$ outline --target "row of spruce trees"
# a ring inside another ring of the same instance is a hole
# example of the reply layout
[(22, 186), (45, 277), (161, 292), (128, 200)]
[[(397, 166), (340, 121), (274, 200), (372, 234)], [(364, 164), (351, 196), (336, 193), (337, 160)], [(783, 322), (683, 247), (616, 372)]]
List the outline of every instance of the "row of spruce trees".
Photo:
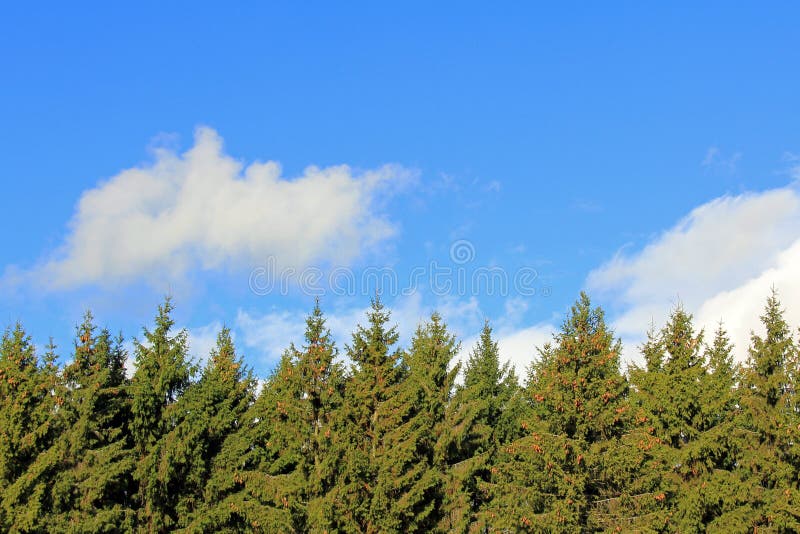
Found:
[(59, 367), (53, 347), (40, 357), (21, 326), (5, 331), (0, 348), (0, 526), (3, 532), (444, 532), (757, 532), (800, 532), (800, 399), (797, 392), (798, 348), (775, 293), (767, 300), (760, 333), (753, 333), (746, 364), (734, 364), (729, 340), (722, 327), (708, 340), (692, 326), (692, 316), (677, 308), (661, 331), (652, 331), (641, 349), (645, 365), (620, 372), (620, 344), (604, 321), (603, 312), (582, 295), (551, 342), (540, 349), (521, 386), (513, 369), (503, 364), (488, 323), (462, 369), (453, 363), (460, 346), (438, 314), (417, 329), (408, 348), (399, 348), (388, 310), (377, 299), (344, 351), (351, 365), (343, 366), (318, 304), (309, 316), (303, 346), (290, 346), (261, 390), (235, 349), (229, 330), (223, 329), (203, 370), (188, 359), (186, 331), (175, 331), (169, 299), (159, 308), (155, 323), (134, 346), (135, 372), (127, 379), (122, 339), (97, 328), (88, 312), (77, 331), (71, 363)]

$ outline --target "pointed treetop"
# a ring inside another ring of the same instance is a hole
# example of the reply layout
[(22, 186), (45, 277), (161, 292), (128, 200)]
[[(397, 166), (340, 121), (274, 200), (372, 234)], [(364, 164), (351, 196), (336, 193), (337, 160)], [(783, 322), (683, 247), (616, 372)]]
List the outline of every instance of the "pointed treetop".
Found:
[(785, 341), (790, 334), (789, 328), (783, 316), (784, 312), (779, 299), (777, 289), (772, 286), (770, 295), (768, 298), (763, 313), (760, 317), (762, 323), (766, 328), (766, 341), (769, 343), (779, 343)]
[(326, 326), (326, 320), (320, 306), (319, 298), (316, 298), (314, 307), (311, 313), (306, 320), (305, 340), (308, 348), (328, 341), (330, 337), (330, 333)]
[(713, 374), (723, 373), (732, 373), (735, 367), (732, 355), (733, 346), (721, 320), (716, 330), (712, 343), (707, 349), (708, 366)]
[(20, 322), (17, 322), (13, 329), (8, 329), (4, 332), (0, 346), (0, 360), (7, 360), (11, 363), (20, 368), (37, 365), (38, 361), (36, 356), (35, 349), (30, 336), (26, 334)]
[(492, 328), (486, 319), (477, 343), (470, 353), (465, 368), (464, 381), (466, 387), (482, 384), (494, 389), (501, 381), (503, 375), (507, 373), (507, 367), (500, 364), (498, 345), (492, 336)]

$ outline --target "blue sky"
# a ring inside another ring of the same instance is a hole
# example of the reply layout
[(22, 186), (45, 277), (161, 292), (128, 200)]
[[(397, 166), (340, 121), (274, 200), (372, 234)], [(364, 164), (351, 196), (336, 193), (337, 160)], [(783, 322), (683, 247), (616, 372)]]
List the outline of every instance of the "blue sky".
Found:
[[(800, 9), (795, 3), (618, 4), (407, 4), (251, 3), (241, 5), (164, 3), (5, 6), (0, 20), (0, 161), (3, 175), (0, 319), (5, 325), (20, 320), (41, 344), (51, 335), (68, 355), (72, 328), (89, 307), (101, 323), (132, 337), (149, 323), (164, 293), (175, 295), (177, 322), (191, 331), (194, 352), (201, 357), (220, 324), (230, 325), (246, 358), (262, 375), (269, 371), (278, 351), (302, 331), (302, 318), (314, 300), (294, 285), (287, 295), (253, 293), (252, 273), (274, 256), (283, 268), (349, 268), (358, 278), (367, 267), (391, 267), (401, 280), (432, 261), (457, 269), (450, 256), (452, 243), (467, 240), (475, 256), (463, 268), (535, 269), (535, 295), (468, 290), (440, 296), (424, 285), (411, 295), (385, 295), (407, 339), (417, 320), (439, 308), (468, 347), (485, 317), (496, 325), (507, 357), (522, 367), (583, 288), (606, 308), (632, 359), (641, 334), (680, 301), (705, 325), (724, 319), (743, 345), (769, 285), (779, 288), (792, 315), (800, 229), (798, 102), (800, 91)], [(353, 295), (322, 295), (336, 336), (344, 341), (369, 301), (370, 288), (360, 287)]]

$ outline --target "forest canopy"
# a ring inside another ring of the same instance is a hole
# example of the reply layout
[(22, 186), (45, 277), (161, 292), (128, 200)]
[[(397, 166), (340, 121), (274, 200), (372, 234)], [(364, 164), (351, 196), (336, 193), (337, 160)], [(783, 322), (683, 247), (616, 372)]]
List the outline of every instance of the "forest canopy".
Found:
[(582, 293), (549, 343), (537, 349), (529, 369), (512, 369), (486, 322), (467, 359), (458, 362), (459, 342), (437, 312), (417, 328), (408, 346), (401, 346), (390, 312), (378, 298), (344, 347), (335, 345), (318, 301), (308, 316), (303, 341), (290, 345), (261, 387), (225, 327), (202, 368), (189, 359), (187, 332), (175, 328), (171, 299), (159, 306), (154, 321), (128, 355), (122, 337), (99, 327), (89, 311), (77, 327), (67, 364), (62, 365), (52, 344), (41, 355), (20, 323), (6, 330), (0, 343), (0, 530), (7, 532), (574, 532), (800, 531), (800, 401), (795, 386), (800, 368), (796, 325), (788, 325), (776, 291), (765, 302), (759, 330), (752, 333), (746, 362), (736, 362), (723, 324), (714, 333), (695, 329), (692, 316), (680, 307), (673, 310), (667, 323), (651, 330), (640, 350), (642, 364), (621, 369), (621, 343), (587, 295)]

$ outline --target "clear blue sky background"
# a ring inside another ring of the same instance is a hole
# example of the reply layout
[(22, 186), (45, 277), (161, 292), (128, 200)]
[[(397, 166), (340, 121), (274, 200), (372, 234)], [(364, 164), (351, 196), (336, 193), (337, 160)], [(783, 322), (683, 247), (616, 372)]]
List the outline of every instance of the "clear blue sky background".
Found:
[[(403, 272), (431, 258), (446, 258), (453, 239), (472, 240), (479, 261), (505, 266), (534, 265), (553, 294), (529, 299), (524, 320), (527, 325), (550, 320), (565, 310), (585, 284), (587, 275), (621, 249), (637, 251), (697, 206), (722, 195), (779, 188), (790, 182), (787, 153), (800, 152), (798, 132), (800, 81), (800, 5), (794, 2), (562, 3), (545, 6), (529, 3), (247, 3), (173, 2), (127, 3), (6, 3), (0, 10), (0, 169), (2, 176), (0, 265), (29, 269), (63, 244), (80, 195), (121, 171), (152, 159), (146, 148), (165, 133), (181, 151), (191, 146), (194, 128), (208, 124), (225, 139), (225, 152), (245, 162), (269, 159), (280, 161), (287, 176), (297, 175), (308, 165), (347, 164), (362, 170), (393, 162), (419, 172), (419, 181), (381, 208), (399, 229), (385, 260)], [(124, 288), (81, 287), (62, 291), (38, 291), (35, 287), (4, 289), (0, 318), (6, 324), (20, 319), (40, 343), (52, 334), (67, 353), (71, 332), (84, 307), (95, 308), (100, 323), (136, 336), (168, 287), (137, 281)], [(308, 296), (256, 297), (248, 292), (246, 268), (189, 274), (192, 288), (178, 291), (178, 323), (193, 328), (219, 321), (233, 325), (238, 311), (307, 310)], [(503, 314), (503, 299), (477, 295), (488, 317)], [(330, 308), (364, 306), (366, 297), (329, 302)], [(273, 361), (267, 356), (250, 359), (263, 374)]]

